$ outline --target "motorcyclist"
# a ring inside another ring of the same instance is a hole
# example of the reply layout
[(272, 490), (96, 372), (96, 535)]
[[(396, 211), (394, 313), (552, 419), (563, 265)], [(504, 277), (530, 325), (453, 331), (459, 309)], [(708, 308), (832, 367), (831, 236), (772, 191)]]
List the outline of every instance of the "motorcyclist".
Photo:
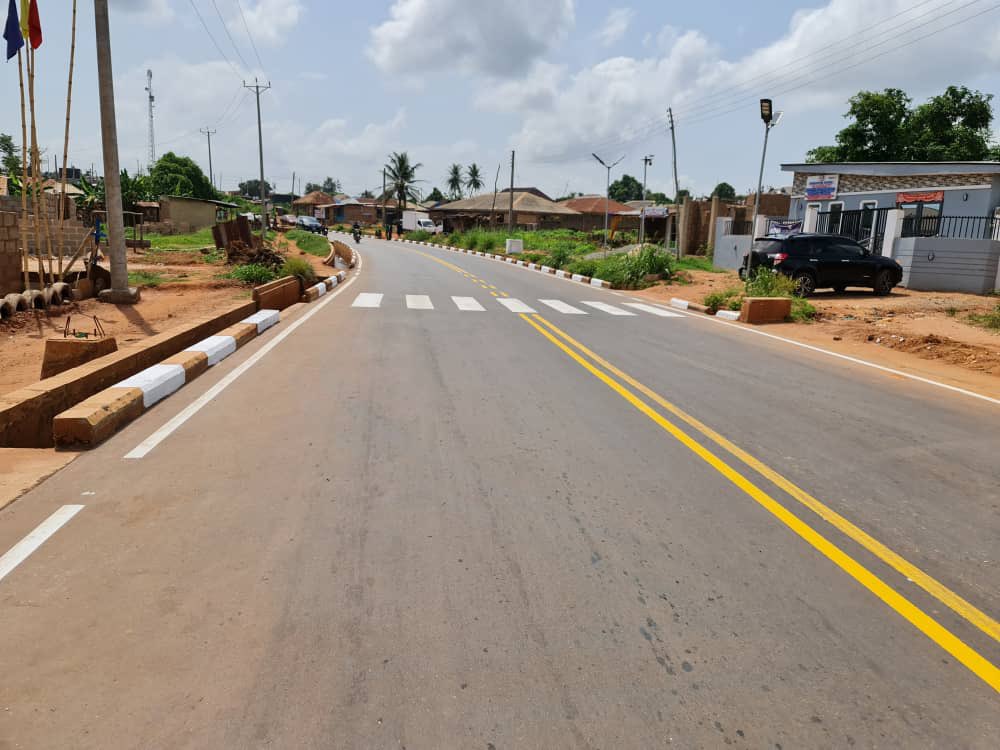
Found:
[(352, 228), (352, 233), (356, 242), (360, 240), (361, 232), (361, 227), (359, 221), (354, 221)]

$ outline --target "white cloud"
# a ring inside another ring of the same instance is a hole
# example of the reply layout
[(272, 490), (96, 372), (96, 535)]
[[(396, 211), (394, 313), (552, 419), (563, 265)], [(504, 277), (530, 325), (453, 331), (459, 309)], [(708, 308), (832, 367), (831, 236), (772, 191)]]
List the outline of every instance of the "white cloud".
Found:
[(396, 0), (390, 10), (390, 18), (372, 30), (368, 54), (381, 70), (392, 73), (439, 70), (458, 70), (464, 73), (478, 73), (499, 77), (522, 74), (530, 69), (532, 64), (562, 39), (574, 21), (573, 0), (506, 0), (489, 4), (464, 0)]
[[(253, 6), (245, 0), (240, 0), (247, 24), (256, 43), (271, 46), (277, 46), (284, 42), (288, 34), (297, 24), (303, 12), (303, 6), (300, 0), (258, 0)], [(246, 34), (246, 29), (237, 9), (227, 22), (230, 32), (234, 34)]]
[(517, 112), (529, 111), (536, 112), (543, 111), (551, 107), (558, 97), (567, 67), (538, 60), (524, 79), (502, 79), (490, 80), (480, 87), (474, 103), (480, 108), (494, 111)]
[(609, 13), (603, 24), (601, 29), (598, 33), (598, 38), (604, 46), (610, 46), (621, 40), (625, 35), (632, 20), (635, 14), (633, 9), (629, 8), (614, 8)]
[(315, 71), (304, 71), (299, 73), (300, 78), (310, 81), (324, 81), (328, 79), (328, 75), (326, 73)]
[(145, 23), (154, 22), (161, 22), (169, 20), (174, 16), (174, 12), (168, 0), (110, 0), (111, 7), (124, 13), (135, 16)]

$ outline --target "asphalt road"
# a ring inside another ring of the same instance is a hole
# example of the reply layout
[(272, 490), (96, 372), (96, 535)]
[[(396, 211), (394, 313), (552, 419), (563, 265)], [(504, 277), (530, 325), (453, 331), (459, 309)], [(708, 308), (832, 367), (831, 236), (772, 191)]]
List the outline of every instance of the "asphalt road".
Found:
[[(1000, 742), (1000, 475), (1000, 407), (814, 354), (697, 317), (632, 306), (633, 298), (438, 249), (364, 240), (361, 272), (337, 294), (298, 313), (311, 316), (263, 356), (258, 354), (294, 322), (282, 323), (0, 513), (0, 554), (66, 505), (84, 506), (0, 581), (0, 748), (400, 748), (899, 747), (996, 748)], [(204, 404), (204, 395), (246, 362), (250, 367)], [(177, 429), (161, 432), (171, 419), (200, 404)], [(136, 458), (135, 448), (155, 434), (155, 444)]]

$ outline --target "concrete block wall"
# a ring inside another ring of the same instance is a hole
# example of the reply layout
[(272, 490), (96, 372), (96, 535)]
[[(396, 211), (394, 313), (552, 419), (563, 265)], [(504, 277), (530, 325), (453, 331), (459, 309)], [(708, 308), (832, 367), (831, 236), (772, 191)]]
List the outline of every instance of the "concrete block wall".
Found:
[(899, 238), (894, 243), (893, 256), (903, 268), (902, 286), (916, 290), (949, 291), (985, 294), (993, 291), (996, 287), (1000, 262), (1000, 242), (985, 240), (970, 240), (933, 237), (921, 238)]
[(0, 297), (10, 293), (23, 292), (22, 266), (19, 250), (18, 226), (17, 215), (10, 212), (0, 212)]

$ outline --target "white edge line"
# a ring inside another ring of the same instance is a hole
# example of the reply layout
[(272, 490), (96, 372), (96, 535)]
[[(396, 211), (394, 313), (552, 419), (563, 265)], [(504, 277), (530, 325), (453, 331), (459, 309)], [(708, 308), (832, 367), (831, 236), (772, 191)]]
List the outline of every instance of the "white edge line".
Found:
[[(675, 311), (688, 316), (722, 325), (732, 329), (766, 337), (808, 350), (819, 353), (918, 382), (948, 390), (952, 392), (991, 403), (1000, 406), (1000, 400), (989, 396), (882, 365), (783, 337), (753, 328), (734, 324), (719, 318), (676, 308), (672, 308), (647, 300), (643, 300), (650, 304)], [(640, 300), (634, 297), (631, 299)]]
[(125, 459), (141, 459), (175, 431), (202, 408), (210, 402), (252, 366), (265, 356), (293, 332), (341, 294), (359, 277), (363, 264), (360, 254), (356, 274), (350, 279), (328, 295), (324, 299), (282, 331), (248, 359), (236, 368), (124, 456)]
[(0, 581), (4, 578), (43, 544), (49, 538), (86, 506), (83, 505), (64, 505), (53, 513), (0, 558)]

